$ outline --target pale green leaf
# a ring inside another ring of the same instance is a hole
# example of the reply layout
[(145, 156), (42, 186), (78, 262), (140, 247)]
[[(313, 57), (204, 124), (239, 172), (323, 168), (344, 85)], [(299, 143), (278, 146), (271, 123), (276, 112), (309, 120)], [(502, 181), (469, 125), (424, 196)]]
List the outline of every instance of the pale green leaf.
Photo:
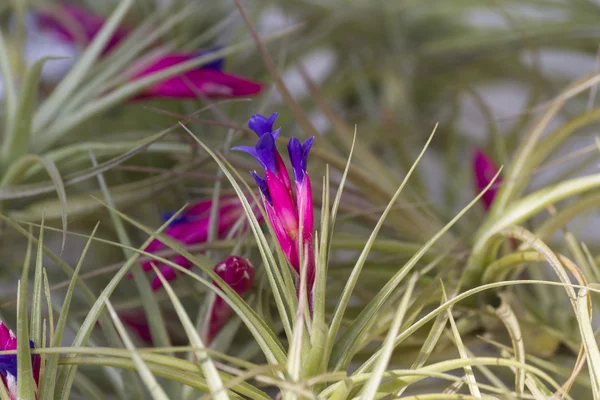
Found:
[(23, 270), (21, 278), (18, 284), (18, 291), (17, 336), (17, 391), (19, 399), (35, 399), (35, 383), (33, 377), (33, 372), (29, 339), (28, 314), (28, 277), (31, 258), (32, 246), (32, 242), (30, 239), (28, 243), (27, 251), (23, 265)]
[(370, 378), (364, 386), (360, 394), (360, 400), (366, 400), (376, 399), (377, 390), (382, 380), (385, 371), (388, 366), (394, 347), (394, 341), (401, 327), (409, 305), (413, 291), (419, 276), (416, 272), (409, 280), (407, 287), (401, 302), (398, 307), (387, 335), (382, 345), (381, 351), (379, 355)]
[[(154, 345), (158, 347), (170, 347), (171, 343), (167, 332), (166, 325), (156, 298), (150, 286), (143, 270), (139, 268), (133, 268), (134, 281), (140, 294), (145, 313), (149, 324), (150, 330)], [(123, 223), (119, 217), (112, 211), (115, 207), (110, 191), (102, 174), (97, 175), (99, 184), (109, 208), (110, 217), (120, 242), (131, 247), (131, 242)], [(98, 166), (94, 153), (90, 151), (90, 156), (94, 167)], [(123, 249), (125, 257), (130, 257), (132, 254), (129, 250)]]
[(43, 279), (43, 247), (42, 247), (44, 239), (44, 219), (42, 219), (37, 249), (36, 259), (36, 263), (34, 279), (32, 299), (30, 328), (31, 332), (30, 336), (34, 343), (42, 344), (42, 303), (43, 295), (42, 291)]
[(13, 122), (9, 124), (9, 128), (5, 132), (4, 141), (2, 145), (2, 161), (5, 168), (17, 159), (28, 152), (31, 136), (31, 128), (34, 112), (37, 102), (39, 86), (39, 82), (42, 70), (46, 62), (57, 59), (49, 57), (38, 60), (32, 67), (28, 68), (25, 74), (22, 85), (19, 89), (19, 99), (17, 108), (14, 117), (11, 115), (6, 118), (14, 118)]
[[(372, 245), (385, 221), (385, 220), (405, 186), (414, 170), (418, 164), (432, 140), (435, 132), (435, 128), (425, 145), (409, 171), (379, 219), (358, 259), (341, 295), (332, 319), (328, 337), (328, 353), (330, 357), (329, 365), (336, 365), (337, 370), (340, 353), (334, 354), (340, 346), (346, 346), (342, 338), (336, 342), (341, 323), (353, 290), (358, 281), (360, 274), (370, 252)], [(350, 352), (349, 348), (345, 348), (342, 352), (347, 358), (353, 356)], [(346, 331), (345, 336), (351, 335), (350, 331)], [(374, 312), (371, 317), (375, 315)]]
[[(466, 349), (464, 345), (454, 318), (452, 314), (452, 308), (448, 308), (446, 311), (455, 343), (461, 359), (470, 360)], [(471, 394), (474, 398), (481, 399), (481, 391), (480, 391), (471, 366), (468, 365), (464, 367), (465, 375), (465, 379)], [(442, 282), (442, 301), (446, 302), (448, 300), (444, 286)]]
[[(66, 293), (64, 299), (55, 333), (51, 339), (51, 347), (60, 347), (63, 338), (70, 306), (76, 283), (79, 276), (79, 272), (83, 264), (83, 262), (98, 228), (99, 223), (97, 223), (88, 240), (83, 250), (78, 263), (72, 276)], [(41, 399), (47, 398), (49, 399), (54, 398), (54, 390), (56, 382), (59, 354), (52, 354), (47, 357), (47, 361), (43, 378), (40, 383), (39, 388), (39, 395)], [(40, 244), (41, 247), (41, 239)]]
[(110, 315), (113, 320), (118, 331), (126, 347), (131, 353), (132, 359), (141, 378), (153, 399), (158, 400), (170, 400), (146, 364), (137, 352), (135, 347), (128, 334), (126, 329), (123, 325), (108, 298), (105, 298), (105, 303)]
[(103, 25), (101, 29), (76, 62), (68, 73), (41, 106), (34, 120), (34, 131), (39, 131), (47, 123), (48, 119), (53, 118), (57, 115), (60, 108), (70, 96), (71, 96), (84, 80), (88, 74), (90, 69), (99, 57), (110, 39), (129, 9), (135, 2), (135, 0), (122, 0), (118, 5), (112, 14)]
[(198, 349), (195, 353), (210, 389), (211, 397), (217, 400), (228, 400), (229, 396), (225, 390), (219, 373), (210, 357), (205, 350), (205, 346), (196, 330), (194, 325), (169, 283), (163, 276), (156, 266), (152, 264), (153, 269), (165, 288), (182, 324), (191, 344)]

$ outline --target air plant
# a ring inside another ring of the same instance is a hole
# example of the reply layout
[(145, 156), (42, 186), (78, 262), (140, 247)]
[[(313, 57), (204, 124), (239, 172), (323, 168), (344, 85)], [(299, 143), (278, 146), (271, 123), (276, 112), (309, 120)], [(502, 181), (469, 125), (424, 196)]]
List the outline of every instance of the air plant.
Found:
[[(0, 400), (80, 398), (267, 399), (494, 398), (600, 398), (600, 357), (593, 314), (600, 277), (597, 238), (579, 229), (591, 224), (600, 200), (596, 144), (590, 142), (573, 154), (561, 155), (594, 131), (600, 117), (594, 94), (599, 75), (573, 76), (547, 67), (547, 50), (567, 50), (593, 60), (597, 50), (596, 7), (588, 2), (536, 2), (535, 8), (553, 16), (551, 21), (521, 11), (530, 3), (497, 2), (493, 5), (458, 1), (437, 8), (425, 3), (370, 2), (320, 3), (301, 1), (268, 4), (260, 2), (143, 2), (124, 0), (115, 5), (88, 3), (43, 5), (24, 1), (0, 8), (3, 24), (0, 39), (0, 70), (3, 86), (0, 161), (2, 321), (15, 328), (16, 336), (0, 323)], [(495, 109), (491, 87), (524, 89), (527, 104), (507, 117)], [(70, 59), (44, 59), (49, 53), (19, 51), (54, 41)], [(472, 17), (483, 10), (494, 14), (502, 23), (477, 25)], [(285, 15), (282, 30), (271, 32), (265, 16)]]

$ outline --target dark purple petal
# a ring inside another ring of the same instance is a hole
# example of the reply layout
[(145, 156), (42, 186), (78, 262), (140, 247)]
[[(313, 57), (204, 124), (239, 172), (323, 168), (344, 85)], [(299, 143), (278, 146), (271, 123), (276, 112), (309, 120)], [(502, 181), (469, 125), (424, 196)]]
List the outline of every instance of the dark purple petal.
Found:
[(261, 192), (265, 198), (269, 203), (270, 204), (272, 204), (272, 202), (270, 194), (266, 180), (261, 177), (254, 171), (250, 171), (250, 173), (255, 180)]
[[(169, 226), (173, 226), (190, 221), (190, 219), (188, 216), (182, 215), (181, 214), (172, 220)], [(170, 220), (176, 212), (168, 211), (166, 212), (161, 213), (161, 217), (162, 221), (166, 222)]]
[(255, 147), (251, 146), (237, 146), (231, 149), (235, 151), (240, 151), (245, 152), (251, 155), (256, 158), (258, 158), (258, 154)]
[(268, 119), (262, 115), (258, 114), (253, 115), (249, 120), (248, 127), (256, 133), (260, 137), (264, 135), (265, 133), (273, 131), (273, 125), (279, 113), (273, 113)]
[[(213, 69), (221, 71), (223, 70), (224, 66), (225, 59), (224, 58), (220, 58), (203, 65), (202, 64), (201, 68)], [(215, 47), (208, 49), (202, 50), (197, 53), (199, 57), (202, 56), (218, 51), (222, 49), (222, 46), (215, 46)]]
[(270, 135), (263, 135), (258, 141), (255, 147), (247, 146), (238, 146), (231, 149), (235, 151), (242, 151), (247, 153), (254, 157), (261, 165), (265, 170), (269, 170), (275, 173), (277, 170), (275, 154), (276, 150), (275, 143), (273, 136), (269, 134)]
[(255, 150), (258, 156), (257, 158), (265, 168), (265, 170), (271, 171), (272, 173), (277, 174), (276, 156), (275, 158), (276, 151), (275, 140), (271, 134), (261, 136), (256, 145)]
[(265, 163), (263, 161), (257, 150), (257, 148), (250, 146), (238, 146), (231, 149), (234, 151), (241, 151), (246, 153), (254, 157), (261, 165), (265, 170), (267, 167)]
[(308, 157), (311, 148), (314, 141), (314, 137), (310, 137), (302, 144), (299, 139), (295, 138), (290, 138), (288, 145), (288, 152), (290, 160), (294, 174), (295, 182), (301, 183), (304, 179), (306, 173)]
[(15, 354), (0, 355), (0, 373), (5, 379), (8, 373), (15, 377), (17, 376), (17, 355)]
[(276, 140), (278, 137), (280, 133), (281, 129), (282, 128), (279, 128), (271, 132), (271, 136)]
[(303, 173), (301, 168), (302, 148), (301, 142), (296, 138), (291, 138), (288, 143), (288, 152), (294, 175), (295, 181), (300, 181), (303, 176)]
[(303, 154), (305, 158), (305, 163), (307, 163), (308, 156), (314, 142), (314, 137), (311, 137), (307, 139), (302, 146), (303, 148)]

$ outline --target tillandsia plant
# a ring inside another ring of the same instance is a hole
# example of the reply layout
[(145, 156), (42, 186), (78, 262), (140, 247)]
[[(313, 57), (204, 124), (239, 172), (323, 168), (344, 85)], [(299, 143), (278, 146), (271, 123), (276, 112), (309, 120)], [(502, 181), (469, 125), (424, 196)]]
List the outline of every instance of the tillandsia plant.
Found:
[[(600, 117), (595, 98), (597, 72), (566, 85), (572, 74), (547, 68), (548, 50), (567, 51), (593, 63), (598, 44), (597, 7), (590, 2), (448, 2), (432, 8), (428, 2), (346, 2), (342, 11), (336, 2), (205, 2), (125, 0), (118, 2), (0, 2), (0, 70), (3, 84), (2, 147), (0, 154), (0, 275), (0, 314), (16, 335), (0, 324), (0, 399), (246, 399), (549, 399), (600, 399), (600, 359), (593, 316), (600, 279), (597, 234), (581, 232), (581, 224), (590, 224), (600, 201), (596, 166), (598, 146), (590, 139)], [(501, 114), (490, 87), (525, 90), (514, 113)], [(256, 163), (231, 148), (254, 155), (264, 171), (248, 173)], [(562, 155), (581, 143), (574, 139), (591, 141), (572, 154)]]

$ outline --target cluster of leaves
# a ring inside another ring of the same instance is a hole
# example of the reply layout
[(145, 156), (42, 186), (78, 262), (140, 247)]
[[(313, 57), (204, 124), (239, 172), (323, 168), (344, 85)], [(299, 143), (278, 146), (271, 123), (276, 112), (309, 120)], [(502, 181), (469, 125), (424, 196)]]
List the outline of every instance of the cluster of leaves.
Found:
[[(600, 355), (591, 314), (600, 278), (596, 243), (581, 243), (566, 225), (597, 210), (600, 174), (580, 174), (581, 169), (596, 162), (596, 143), (562, 159), (555, 156), (569, 138), (595, 126), (600, 112), (586, 96), (600, 81), (599, 73), (569, 83), (522, 59), (522, 53), (564, 48), (593, 56), (597, 46), (596, 5), (590, 2), (533, 1), (530, 6), (565, 17), (554, 24), (525, 17), (520, 2), (383, 2), (357, 1), (345, 3), (289, 0), (278, 7), (301, 23), (267, 35), (258, 34), (253, 23), (268, 4), (236, 1), (226, 6), (173, 0), (166, 9), (149, 1), (123, 0), (110, 10), (107, 24), (56, 88), (40, 98), (39, 77), (46, 59), (20, 73), (11, 59), (11, 40), (0, 33), (0, 69), (5, 88), (0, 162), (2, 319), (17, 328), (19, 398), (35, 399), (29, 356), (32, 350), (43, 357), (37, 398), (196, 398), (200, 396), (265, 399), (280, 393), (287, 398), (561, 398), (600, 398)], [(243, 158), (227, 153), (233, 142), (246, 139), (245, 122), (252, 113), (275, 108), (281, 113), (282, 136), (317, 136), (310, 165), (320, 217), (316, 240), (317, 280), (313, 315), (309, 314), (304, 296), (297, 299), (293, 273), (266, 226), (260, 225), (245, 198), (256, 196), (245, 171), (249, 165)], [(273, 84), (285, 103), (275, 104), (269, 93), (254, 102), (162, 102), (122, 105), (127, 99), (152, 83), (223, 56), (235, 67)], [(155, 230), (160, 210), (180, 207), (192, 198), (239, 194), (251, 230), (236, 239), (217, 240), (214, 232), (205, 244), (188, 247), (162, 234), (168, 222)], [(485, 148), (505, 165), (503, 182), (490, 213), (482, 214), (468, 179), (470, 165), (457, 155), (471, 150), (458, 122), (461, 96), (473, 97), (487, 119)], [(175, 50), (209, 44), (228, 31), (232, 42), (218, 51), (133, 82), (122, 81), (120, 72), (160, 38)], [(479, 86), (501, 80), (515, 82), (530, 89), (526, 107), (511, 128), (502, 132), (490, 107), (481, 97)], [(258, 266), (256, 289), (244, 300), (222, 282), (211, 268), (221, 256), (243, 252)], [(198, 335), (206, 318), (205, 305), (219, 294), (236, 313), (210, 347)], [(318, 47), (326, 47), (337, 55), (336, 77), (317, 83), (302, 57)], [(139, 265), (148, 258), (172, 266), (183, 277), (153, 293)], [(122, 313), (133, 310), (146, 316), (154, 346), (145, 348), (121, 320)], [(421, 160), (430, 154), (444, 164), (442, 198), (432, 198)], [(137, 27), (132, 36), (105, 59), (98, 58), (111, 33), (125, 18)], [(506, 23), (506, 28), (472, 26), (467, 16), (480, 9), (496, 12)], [(285, 66), (296, 67), (310, 94), (302, 99), (290, 91), (282, 74)], [(541, 170), (556, 168), (577, 160), (542, 188), (532, 189), (531, 180)], [(310, 114), (316, 111), (330, 122), (327, 132), (319, 135)], [(187, 271), (168, 260), (174, 253), (187, 257), (195, 267)], [(170, 249), (154, 255), (143, 251), (155, 237)], [(26, 1), (5, 10), (22, 17)], [(27, 346), (27, 336), (37, 344), (34, 351)]]

